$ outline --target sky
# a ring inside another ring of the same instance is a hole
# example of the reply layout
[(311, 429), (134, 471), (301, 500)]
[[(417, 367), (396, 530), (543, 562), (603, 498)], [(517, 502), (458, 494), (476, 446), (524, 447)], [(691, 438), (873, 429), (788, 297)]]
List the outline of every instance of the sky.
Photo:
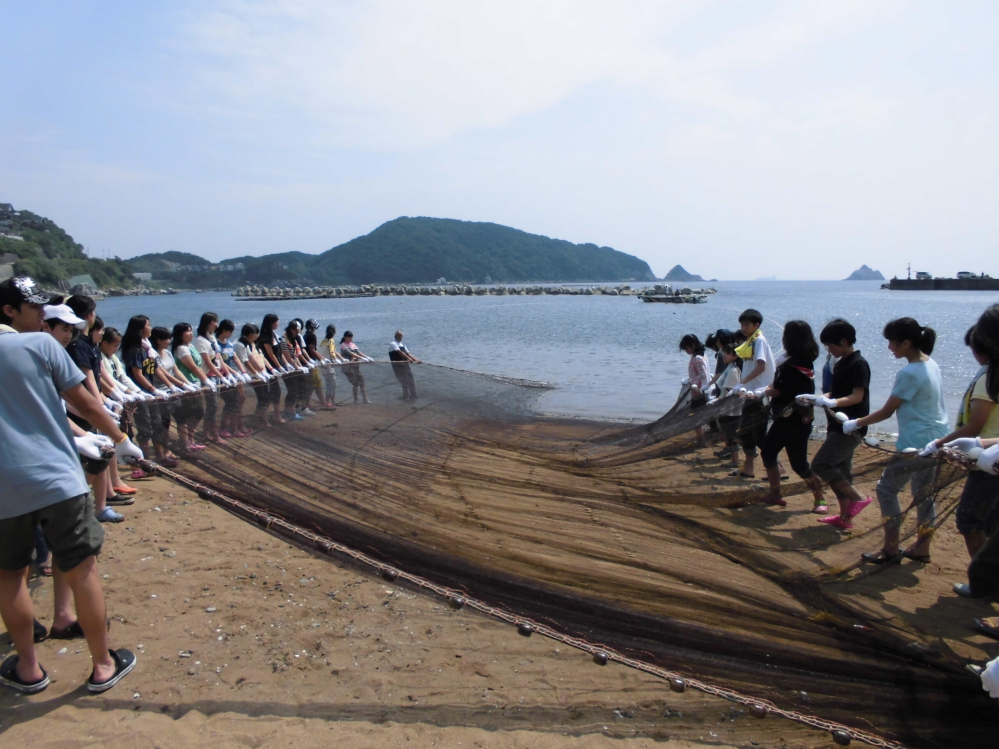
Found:
[(442, 0), (186, 0), (130, 2), (33, 0), (4, 4), (0, 59), (0, 200), (52, 218), (96, 257), (180, 250), (212, 259), (285, 251), (322, 252), (399, 216), (429, 216), (498, 223), (549, 237), (608, 246), (643, 258), (661, 276), (677, 263), (708, 278), (842, 279), (861, 264), (904, 278), (907, 265), (945, 277), (961, 270), (999, 274), (999, 2), (878, 0), (794, 1), (714, 0), (477, 2)]

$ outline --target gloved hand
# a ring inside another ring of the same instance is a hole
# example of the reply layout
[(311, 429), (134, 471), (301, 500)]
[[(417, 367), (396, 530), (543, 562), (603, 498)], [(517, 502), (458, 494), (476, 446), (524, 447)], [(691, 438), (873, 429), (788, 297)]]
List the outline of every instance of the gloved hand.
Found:
[(119, 464), (126, 464), (125, 457), (131, 457), (140, 460), (144, 458), (143, 454), (140, 448), (133, 443), (127, 436), (123, 441), (114, 446), (115, 453), (118, 459)]
[(745, 386), (740, 383), (737, 385), (730, 391), (732, 395), (738, 396), (742, 396), (743, 393), (747, 392)]
[(753, 391), (753, 394), (755, 398), (761, 399), (766, 396), (767, 387), (761, 387), (763, 388), (758, 388)]
[(182, 385), (183, 389), (190, 393), (194, 394), (199, 392), (200, 388), (195, 384), (191, 382), (187, 382)]
[(298, 368), (299, 373), (307, 374), (310, 372), (309, 368), (303, 366)]
[(117, 389), (112, 389), (108, 396), (111, 399), (119, 403), (125, 402), (123, 398), (123, 394)]
[(801, 405), (806, 406), (814, 404), (818, 405), (817, 404), (817, 396), (813, 394), (805, 393), (807, 394), (800, 394), (796, 397), (796, 401)]
[(843, 423), (843, 433), (848, 435), (854, 433), (859, 427), (858, 420), (854, 419), (850, 419)]
[(119, 420), (119, 414), (115, 412), (112, 408), (105, 404), (102, 404), (103, 408), (108, 415), (117, 423)]
[(959, 452), (967, 453), (974, 448), (982, 448), (982, 443), (980, 437), (968, 437), (966, 438), (959, 438), (945, 444), (944, 447)]
[(104, 405), (105, 409), (115, 415), (120, 415), (123, 409), (121, 403), (114, 401), (105, 401), (103, 405)]
[(170, 395), (170, 391), (164, 387), (155, 388), (152, 393), (155, 398), (160, 398), (167, 399)]
[(290, 374), (294, 372), (296, 370), (289, 364), (285, 364), (283, 367), (283, 371), (286, 373)]
[(205, 388), (213, 392), (217, 392), (217, 387), (214, 381), (210, 379), (206, 379), (202, 384), (204, 389)]
[(102, 449), (113, 448), (114, 444), (112, 440), (104, 435), (91, 433), (78, 437), (73, 437), (79, 454), (95, 460), (100, 460), (104, 458), (102, 454)]
[(932, 440), (920, 451), (919, 455), (922, 457), (928, 457), (936, 455), (939, 451), (939, 447), (936, 440)]
[(175, 385), (170, 385), (169, 390), (172, 395), (183, 395), (185, 391), (181, 388)]
[(977, 460), (977, 464), (978, 468), (987, 473), (994, 475), (999, 474), (999, 443), (984, 450)]
[(135, 403), (138, 399), (138, 395), (128, 392), (122, 392), (121, 394), (122, 402), (126, 404)]
[(261, 371), (254, 374), (254, 376), (263, 382), (268, 382), (272, 377), (265, 371)]
[(836, 399), (830, 398), (823, 395), (819, 395), (814, 398), (815, 405), (819, 407), (830, 408), (834, 408), (836, 405)]

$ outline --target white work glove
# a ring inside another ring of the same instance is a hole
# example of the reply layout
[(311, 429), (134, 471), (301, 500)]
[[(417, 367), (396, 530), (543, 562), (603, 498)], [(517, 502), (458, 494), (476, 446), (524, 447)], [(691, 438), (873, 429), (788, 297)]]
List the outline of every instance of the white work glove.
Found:
[(805, 406), (814, 405), (818, 405), (817, 401), (817, 397), (813, 394), (809, 394), (800, 394), (796, 396), (796, 401), (801, 405)]
[(375, 360), (373, 358), (369, 357), (364, 357), (364, 361), (368, 362), (369, 363), (374, 363)]
[(688, 378), (684, 378), (680, 381), (682, 386), (686, 386), (690, 385), (690, 379)]
[(182, 385), (183, 389), (190, 393), (194, 394), (199, 392), (200, 388), (192, 382), (187, 382)]
[(939, 451), (939, 447), (936, 440), (932, 440), (919, 452), (919, 456), (924, 457), (928, 457), (936, 455)]
[(734, 396), (742, 396), (743, 393), (747, 392), (745, 386), (740, 383), (730, 390), (730, 394)]
[(153, 397), (167, 399), (170, 395), (170, 391), (164, 387), (154, 388), (153, 395), (155, 396)]
[(767, 387), (761, 387), (763, 388), (758, 388), (753, 391), (754, 398), (763, 399), (766, 395)]
[(816, 406), (826, 408), (834, 408), (836, 405), (836, 399), (830, 398), (823, 395), (817, 395), (814, 400)]
[(850, 419), (843, 423), (843, 433), (848, 435), (854, 433), (859, 427), (858, 420), (854, 419)]
[(118, 423), (120, 417), (117, 413), (106, 405), (102, 404), (104, 410), (112, 419), (116, 423)]
[(109, 398), (119, 403), (123, 403), (124, 401), (122, 393), (116, 389), (112, 389), (112, 390), (108, 395)]
[(999, 443), (986, 449), (978, 458), (977, 463), (978, 468), (987, 473), (994, 475), (999, 474)]
[(264, 371), (254, 373), (254, 376), (263, 382), (267, 382), (272, 378), (269, 374)]
[(150, 401), (154, 400), (156, 396), (154, 394), (145, 392), (140, 392), (136, 394), (137, 399), (144, 401)]
[(100, 460), (104, 458), (102, 454), (102, 449), (113, 448), (114, 444), (112, 440), (104, 435), (91, 433), (87, 433), (79, 437), (73, 437), (79, 454), (95, 460)]
[(123, 441), (114, 446), (115, 453), (119, 463), (123, 465), (126, 464), (125, 457), (131, 457), (140, 460), (145, 458), (140, 448), (133, 443), (127, 436)]
[(303, 374), (308, 374), (310, 370), (309, 369), (308, 367), (303, 366), (298, 368), (298, 371)]
[(977, 447), (978, 448), (982, 448), (982, 443), (980, 437), (968, 437), (966, 438), (959, 438), (945, 444), (944, 447), (955, 451), (966, 453)]
[(207, 379), (202, 383), (202, 387), (209, 390), (214, 393), (217, 392), (217, 386), (211, 379)]
[(183, 395), (185, 391), (181, 388), (175, 385), (170, 384), (169, 388), (169, 392), (174, 395)]
[(296, 370), (289, 364), (285, 364), (282, 369), (285, 373), (290, 374), (294, 372)]
[(121, 403), (113, 401), (105, 401), (103, 404), (106, 410), (113, 414), (117, 416), (120, 415), (123, 409)]

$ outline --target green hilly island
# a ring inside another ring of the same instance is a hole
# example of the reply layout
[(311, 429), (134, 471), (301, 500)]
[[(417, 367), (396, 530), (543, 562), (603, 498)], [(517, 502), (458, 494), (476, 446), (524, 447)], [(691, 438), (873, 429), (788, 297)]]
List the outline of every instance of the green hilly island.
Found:
[(383, 224), (371, 232), (316, 255), (293, 251), (257, 257), (241, 256), (214, 262), (189, 252), (175, 251), (141, 255), (128, 260), (100, 260), (87, 257), (83, 247), (55, 222), (25, 210), (15, 211), (7, 204), (0, 204), (5, 211), (0, 229), (0, 253), (17, 274), (30, 275), (48, 285), (66, 288), (71, 278), (89, 274), (97, 286), (104, 289), (127, 288), (137, 284), (133, 273), (152, 274), (142, 283), (180, 288), (230, 288), (251, 284), (340, 285), (433, 283), (443, 278), (455, 283), (650, 281), (656, 279), (647, 263), (635, 256), (593, 244), (579, 244), (532, 234), (498, 224), (423, 217), (402, 217)]
[(635, 256), (592, 244), (577, 244), (532, 234), (496, 224), (423, 217), (417, 218), (402, 217), (383, 224), (370, 233), (347, 242), (318, 255), (292, 252), (256, 257), (236, 257), (213, 263), (191, 254), (174, 252), (139, 256), (127, 261), (136, 271), (153, 273), (156, 279), (168, 284), (208, 287), (284, 282), (308, 285), (355, 285), (373, 283), (432, 283), (443, 277), (450, 282), (585, 282), (589, 281), (656, 280), (648, 264)]

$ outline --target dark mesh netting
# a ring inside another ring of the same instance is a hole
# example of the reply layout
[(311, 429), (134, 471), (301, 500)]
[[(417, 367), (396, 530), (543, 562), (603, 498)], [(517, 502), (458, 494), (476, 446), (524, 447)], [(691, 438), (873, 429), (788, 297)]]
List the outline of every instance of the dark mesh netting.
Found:
[[(968, 611), (951, 604), (950, 579), (937, 581), (917, 599), (897, 597), (917, 587), (908, 566), (860, 565), (860, 553), (882, 547), (881, 521), (875, 501), (849, 534), (814, 522), (811, 493), (796, 475), (783, 486), (786, 509), (759, 504), (761, 485), (728, 477), (729, 466), (696, 443), (694, 430), (739, 407), (723, 400), (693, 412), (682, 400), (660, 420), (640, 427), (533, 416), (527, 410), (542, 386), (425, 365), (411, 367), (418, 399), (402, 401), (400, 381), (390, 363), (361, 366), (371, 404), (352, 404), (351, 385), (338, 369), (340, 409), (264, 430), (181, 466), (180, 473), (398, 567), (577, 636), (692, 677), (918, 747), (995, 747), (997, 709), (963, 667), (967, 659), (952, 644), (964, 636)], [(855, 456), (855, 485), (868, 496), (889, 462), (924, 461), (934, 464), (935, 523), (920, 532), (949, 532), (966, 469), (946, 461), (896, 455), (892, 449), (860, 445)], [(907, 489), (901, 494), (903, 545), (918, 533), (912, 497)], [(252, 414), (256, 400), (248, 386), (244, 414)]]

